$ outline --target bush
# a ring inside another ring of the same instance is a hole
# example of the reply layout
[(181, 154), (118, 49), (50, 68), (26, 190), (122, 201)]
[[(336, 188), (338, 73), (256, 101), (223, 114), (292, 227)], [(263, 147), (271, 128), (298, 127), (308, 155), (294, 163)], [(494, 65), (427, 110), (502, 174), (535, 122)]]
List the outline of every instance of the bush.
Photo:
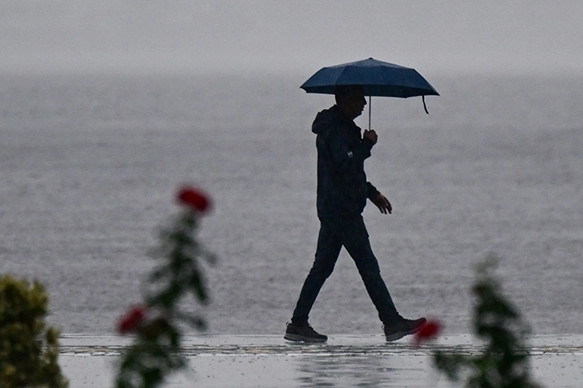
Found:
[(37, 281), (30, 283), (25, 280), (19, 280), (9, 275), (0, 276), (0, 387), (6, 388), (19, 387), (37, 387), (60, 388), (68, 386), (68, 382), (61, 373), (58, 363), (59, 347), (58, 339), (59, 331), (46, 325), (44, 320), (48, 310), (48, 296), (43, 286)]
[(434, 353), (434, 362), (437, 368), (443, 372), (452, 380), (460, 380), (464, 376), (466, 388), (536, 388), (540, 386), (535, 383), (530, 375), (529, 361), (525, 343), (530, 331), (528, 325), (524, 322), (518, 309), (503, 295), (500, 284), (492, 273), (499, 261), (495, 256), (489, 256), (477, 267), (477, 279), (472, 289), (475, 300), (473, 319), (474, 331), (478, 338), (484, 341), (484, 349), (481, 353), (476, 355), (454, 354), (438, 351)]

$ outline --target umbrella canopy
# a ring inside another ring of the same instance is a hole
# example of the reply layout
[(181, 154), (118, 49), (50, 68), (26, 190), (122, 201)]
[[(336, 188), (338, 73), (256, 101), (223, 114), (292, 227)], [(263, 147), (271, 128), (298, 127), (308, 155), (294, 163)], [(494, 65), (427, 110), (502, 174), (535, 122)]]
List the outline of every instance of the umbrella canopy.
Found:
[(415, 69), (405, 67), (369, 58), (364, 60), (323, 68), (317, 72), (300, 87), (309, 93), (334, 94), (337, 85), (361, 85), (364, 89), (365, 95), (372, 96), (398, 97), (403, 98), (416, 96), (435, 95), (440, 95)]
[(426, 95), (440, 95), (437, 91), (414, 69), (370, 58), (364, 60), (322, 68), (306, 81), (301, 87), (308, 93), (335, 94), (336, 86), (343, 85), (359, 85), (363, 87), (365, 95), (369, 95), (369, 130), (371, 125), (371, 96), (397, 97), (404, 98), (422, 96), (425, 112), (428, 113), (424, 99)]

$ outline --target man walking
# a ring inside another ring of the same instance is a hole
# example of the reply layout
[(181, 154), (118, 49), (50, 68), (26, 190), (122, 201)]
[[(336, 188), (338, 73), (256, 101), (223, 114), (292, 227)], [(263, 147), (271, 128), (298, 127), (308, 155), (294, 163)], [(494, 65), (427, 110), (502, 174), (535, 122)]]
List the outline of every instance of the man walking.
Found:
[(378, 140), (375, 130), (365, 130), (361, 136), (361, 130), (353, 121), (361, 114), (366, 104), (363, 89), (359, 86), (349, 85), (337, 87), (335, 95), (336, 105), (319, 113), (313, 123), (312, 130), (317, 136), (316, 144), (318, 153), (317, 170), (318, 183), (317, 188), (317, 211), (320, 222), (320, 227), (314, 263), (304, 283), (291, 320), (288, 324), (284, 338), (291, 341), (322, 342), (327, 341), (327, 336), (317, 333), (308, 323), (309, 314), (318, 294), (326, 280), (332, 273), (343, 246), (354, 260), (369, 295), (378, 312), (379, 317), (384, 325), (384, 333), (387, 341), (393, 341), (418, 331), (426, 322), (425, 318), (410, 320), (403, 318), (397, 311), (385, 283), (380, 274), (380, 269), (371, 247), (367, 231), (362, 216), (367, 198), (371, 200), (383, 214), (391, 213), (392, 207), (388, 199), (367, 181), (364, 169), (364, 160), (371, 156), (371, 150)]

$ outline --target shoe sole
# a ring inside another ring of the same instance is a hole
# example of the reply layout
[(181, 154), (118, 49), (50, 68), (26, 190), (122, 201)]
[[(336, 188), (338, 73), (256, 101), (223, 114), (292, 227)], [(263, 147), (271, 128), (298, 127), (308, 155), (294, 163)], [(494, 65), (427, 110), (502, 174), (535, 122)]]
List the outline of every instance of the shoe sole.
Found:
[(416, 328), (416, 329), (404, 332), (399, 332), (386, 336), (386, 341), (389, 342), (395, 341), (400, 339), (408, 335), (414, 334), (416, 333), (424, 327), (426, 323), (424, 323)]
[(319, 343), (326, 342), (328, 338), (324, 339), (320, 339), (310, 338), (295, 334), (290, 334), (286, 333), (284, 336), (284, 339), (295, 342), (302, 342)]
[(408, 335), (416, 333), (413, 331), (409, 332), (403, 332), (395, 333), (389, 336), (386, 336), (386, 341), (389, 342), (396, 341)]

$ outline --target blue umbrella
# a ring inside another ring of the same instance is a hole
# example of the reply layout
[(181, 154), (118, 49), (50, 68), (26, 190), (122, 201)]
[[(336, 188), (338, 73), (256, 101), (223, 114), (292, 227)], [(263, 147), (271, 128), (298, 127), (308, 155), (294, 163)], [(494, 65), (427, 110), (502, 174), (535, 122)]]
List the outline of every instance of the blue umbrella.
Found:
[(422, 96), (425, 110), (428, 114), (424, 97), (428, 95), (440, 95), (437, 91), (414, 69), (369, 58), (364, 60), (322, 68), (311, 77), (300, 87), (308, 93), (334, 94), (337, 85), (359, 85), (363, 87), (365, 95), (369, 95), (369, 128), (370, 130), (371, 96), (378, 96), (406, 98), (416, 96)]

